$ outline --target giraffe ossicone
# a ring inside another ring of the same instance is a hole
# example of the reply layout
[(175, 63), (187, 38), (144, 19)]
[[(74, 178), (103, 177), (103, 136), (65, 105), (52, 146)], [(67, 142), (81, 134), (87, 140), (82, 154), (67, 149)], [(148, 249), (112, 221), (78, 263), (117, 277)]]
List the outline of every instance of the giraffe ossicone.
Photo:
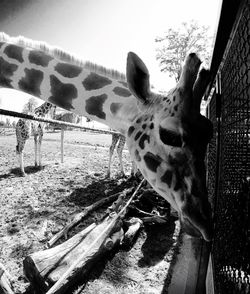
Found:
[(43, 44), (35, 43), (22, 38), (13, 39), (5, 35), (0, 35), (0, 86), (27, 92), (75, 113), (103, 123), (125, 135), (130, 154), (143, 175), (154, 189), (176, 209), (184, 226), (189, 233), (196, 236), (201, 236), (208, 241), (212, 239), (212, 222), (211, 211), (207, 195), (206, 183), (205, 158), (206, 148), (213, 132), (211, 122), (200, 114), (200, 102), (207, 83), (209, 72), (203, 70), (198, 73), (201, 62), (195, 53), (191, 53), (186, 57), (180, 79), (175, 88), (164, 94), (154, 93), (150, 88), (149, 73), (145, 64), (136, 54), (129, 52), (127, 60), (127, 78), (122, 74), (88, 63), (82, 63), (63, 51), (52, 49)]

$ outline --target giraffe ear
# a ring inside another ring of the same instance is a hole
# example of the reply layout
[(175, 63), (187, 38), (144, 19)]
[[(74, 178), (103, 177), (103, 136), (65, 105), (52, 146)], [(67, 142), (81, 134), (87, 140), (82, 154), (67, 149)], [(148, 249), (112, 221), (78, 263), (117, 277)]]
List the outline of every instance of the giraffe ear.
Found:
[(150, 91), (149, 74), (148, 70), (146, 66), (143, 62), (135, 53), (131, 52), (128, 53), (127, 62), (127, 67), (126, 71), (128, 86), (133, 95), (137, 97), (142, 103), (147, 103), (148, 99), (149, 101)]

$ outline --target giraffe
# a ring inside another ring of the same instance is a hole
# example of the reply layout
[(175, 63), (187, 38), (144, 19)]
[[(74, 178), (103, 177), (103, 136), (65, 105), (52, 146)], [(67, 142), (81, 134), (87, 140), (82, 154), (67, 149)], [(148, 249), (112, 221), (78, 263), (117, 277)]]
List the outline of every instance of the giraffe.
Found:
[(125, 175), (122, 160), (122, 154), (126, 141), (126, 137), (121, 134), (112, 134), (112, 141), (109, 150), (109, 160), (107, 174), (108, 179), (110, 177), (111, 165), (113, 154), (116, 147), (117, 145), (117, 154), (119, 159), (120, 167), (120, 173), (123, 178)]
[[(112, 134), (112, 141), (109, 150), (109, 160), (107, 173), (107, 177), (110, 178), (111, 165), (113, 154), (116, 147), (116, 149), (120, 165), (120, 173), (122, 177), (125, 177), (125, 174), (122, 161), (122, 155), (124, 147), (126, 142), (126, 137), (123, 135), (118, 133), (116, 134)], [(135, 175), (136, 171), (136, 166), (134, 162), (135, 161), (132, 161), (131, 176)]]
[[(66, 113), (55, 114), (54, 119), (60, 121), (68, 122), (73, 123), (78, 123), (80, 119), (79, 116), (71, 112), (64, 112)], [(61, 163), (65, 162), (64, 161), (64, 133), (68, 126), (60, 125), (61, 133)]]
[(213, 132), (212, 123), (205, 117), (200, 114), (200, 104), (209, 79), (209, 71), (204, 69), (199, 70), (201, 63), (200, 59), (195, 53), (191, 53), (186, 56), (179, 81), (174, 88), (165, 93), (158, 93), (150, 88), (150, 78), (148, 69), (142, 60), (133, 52), (129, 52), (127, 58), (126, 76), (113, 70), (109, 70), (89, 62), (84, 63), (66, 52), (47, 45), (20, 37), (13, 38), (1, 33), (0, 40), (0, 86), (11, 88), (29, 93), (75, 113), (95, 120), (105, 124), (126, 136), (127, 145), (131, 156), (144, 177), (156, 192), (169, 202), (178, 213), (181, 223), (188, 234), (199, 237), (203, 237), (206, 241), (210, 241), (212, 237), (212, 216), (207, 194), (206, 181), (205, 157), (207, 145), (211, 138)]
[[(110, 178), (111, 168), (112, 159), (115, 148), (116, 148), (117, 153), (120, 165), (120, 175), (125, 178), (125, 174), (123, 166), (122, 157), (123, 150), (126, 142), (126, 137), (123, 135), (119, 133), (113, 133), (112, 136), (111, 140), (111, 144), (109, 148), (109, 158), (108, 167), (106, 175), (107, 178)], [(132, 164), (131, 175), (134, 175), (136, 170), (134, 162), (132, 160)], [(86, 122), (90, 122), (91, 120), (88, 118), (87, 117)]]
[[(41, 167), (41, 146), (43, 134), (43, 131), (45, 124), (40, 122), (35, 121), (31, 121), (24, 119), (19, 119), (16, 125), (16, 135), (17, 141), (16, 152), (19, 158), (20, 170), (22, 175), (24, 176), (26, 175), (24, 170), (23, 155), (23, 151), (25, 144), (26, 140), (29, 139), (31, 133), (34, 137), (35, 153), (35, 166), (37, 166)], [(50, 112), (54, 110), (55, 106), (49, 102), (45, 102), (34, 110), (34, 114), (38, 117), (45, 117)], [(38, 161), (37, 159), (38, 156)]]

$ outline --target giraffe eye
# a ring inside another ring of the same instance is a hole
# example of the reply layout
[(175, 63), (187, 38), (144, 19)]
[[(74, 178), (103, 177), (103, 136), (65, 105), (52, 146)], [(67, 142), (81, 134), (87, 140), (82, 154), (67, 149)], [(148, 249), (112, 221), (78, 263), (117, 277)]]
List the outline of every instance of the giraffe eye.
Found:
[(181, 147), (182, 145), (181, 135), (177, 134), (174, 132), (161, 127), (160, 125), (160, 129), (159, 132), (161, 141), (166, 145), (169, 145), (175, 147)]

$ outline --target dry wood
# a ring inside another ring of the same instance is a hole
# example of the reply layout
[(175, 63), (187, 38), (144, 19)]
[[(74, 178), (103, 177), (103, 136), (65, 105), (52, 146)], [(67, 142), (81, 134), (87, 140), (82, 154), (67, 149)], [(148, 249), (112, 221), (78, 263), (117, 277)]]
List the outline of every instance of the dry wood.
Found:
[(12, 291), (11, 282), (10, 284), (11, 277), (10, 275), (5, 268), (4, 265), (0, 263), (0, 293), (3, 294), (14, 294), (13, 289)]
[(49, 294), (61, 293), (65, 293), (71, 284), (75, 282), (76, 277), (81, 274), (86, 273), (89, 269), (97, 260), (101, 256), (105, 253), (105, 249), (107, 250), (105, 246), (105, 242), (112, 232), (114, 228), (117, 224), (117, 213), (112, 216), (107, 218), (90, 233), (83, 241), (80, 250), (74, 254), (73, 263), (68, 264), (66, 272), (64, 267), (60, 274), (55, 277), (57, 281), (46, 293)]
[[(96, 227), (96, 223), (92, 223), (92, 224), (71, 238), (65, 242), (53, 248), (33, 253), (24, 259), (24, 273), (28, 280), (34, 285), (45, 292), (48, 289), (49, 283), (55, 283), (60, 275), (62, 268), (63, 270), (62, 261), (65, 267), (69, 261), (69, 264), (75, 258), (75, 254), (81, 250), (80, 244), (85, 237)], [(74, 251), (76, 247), (79, 247), (79, 250)]]
[(154, 216), (150, 216), (141, 218), (141, 220), (144, 222), (142, 223), (147, 223), (162, 224), (166, 223), (168, 220), (168, 218), (156, 215)]
[(106, 240), (104, 244), (105, 248), (108, 250), (110, 250), (114, 248), (117, 244), (122, 242), (124, 237), (124, 233), (123, 228), (119, 228), (121, 229), (115, 232), (108, 238)]
[(72, 221), (68, 224), (60, 231), (55, 235), (54, 235), (50, 241), (48, 241), (48, 247), (52, 247), (58, 239), (59, 239), (63, 236), (65, 236), (65, 240), (67, 238), (67, 234), (69, 230), (80, 222), (81, 222), (83, 218), (87, 216), (89, 213), (102, 206), (113, 201), (118, 197), (120, 193), (116, 193), (100, 200), (84, 208), (83, 211), (75, 215)]
[[(81, 253), (75, 261), (60, 278), (50, 289), (46, 294), (60, 294), (64, 293), (68, 289), (69, 285), (74, 279), (75, 276), (84, 270), (86, 271), (96, 260), (96, 256), (100, 257), (99, 256), (103, 254), (103, 250), (100, 250), (101, 247), (106, 248), (103, 245), (107, 239), (114, 232), (114, 228), (117, 232), (117, 225), (122, 217), (124, 217), (126, 211), (129, 205), (136, 195), (145, 180), (142, 180), (136, 190), (118, 214), (114, 212), (102, 223), (99, 226), (100, 228), (98, 237), (94, 238), (92, 242), (88, 243), (88, 247)], [(92, 234), (90, 234), (84, 239), (84, 243), (88, 236)]]
[(143, 180), (136, 190), (127, 202), (122, 204), (118, 201), (118, 207), (122, 207), (119, 213), (113, 212), (108, 215), (98, 226), (94, 224), (89, 228), (79, 233), (67, 241), (55, 247), (39, 252), (33, 253), (24, 260), (24, 270), (25, 274), (37, 291), (47, 292), (47, 294), (58, 294), (67, 293), (67, 289), (75, 284), (78, 279), (86, 275), (90, 269), (95, 265), (96, 261), (104, 255), (108, 251), (112, 249), (115, 245), (120, 243), (124, 235), (122, 227), (123, 223), (122, 219), (124, 216), (128, 206), (139, 190), (143, 182)]
[(143, 225), (143, 221), (138, 218), (131, 218), (131, 219), (125, 222), (125, 223), (128, 227), (128, 229), (125, 234), (124, 237), (122, 244), (127, 247), (131, 246), (136, 235), (142, 227)]

